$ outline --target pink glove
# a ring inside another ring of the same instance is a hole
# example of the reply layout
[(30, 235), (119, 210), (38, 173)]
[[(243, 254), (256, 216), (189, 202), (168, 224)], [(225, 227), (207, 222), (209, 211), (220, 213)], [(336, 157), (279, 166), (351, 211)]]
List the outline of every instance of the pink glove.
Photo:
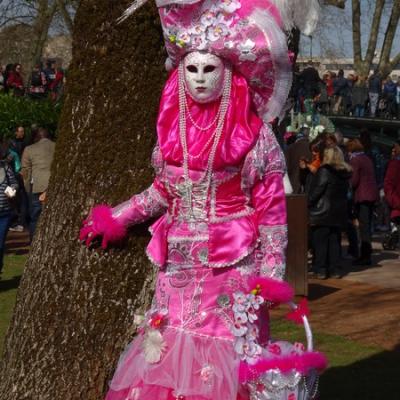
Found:
[(83, 241), (89, 247), (93, 240), (102, 238), (101, 248), (106, 249), (110, 243), (115, 243), (121, 241), (126, 235), (127, 231), (124, 225), (123, 225), (116, 219), (112, 215), (112, 208), (106, 205), (99, 205), (94, 208), (87, 219), (83, 221), (83, 226), (80, 231), (80, 241)]

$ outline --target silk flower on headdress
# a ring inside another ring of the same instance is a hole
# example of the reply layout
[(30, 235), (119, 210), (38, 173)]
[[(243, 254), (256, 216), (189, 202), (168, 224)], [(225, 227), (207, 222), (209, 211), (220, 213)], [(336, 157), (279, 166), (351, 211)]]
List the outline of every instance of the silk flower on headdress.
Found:
[[(283, 117), (292, 81), (292, 67), (287, 47), (287, 38), (285, 32), (296, 26), (309, 32), (316, 23), (319, 5), (317, 0), (199, 0), (157, 0), (166, 46), (169, 57), (168, 65), (175, 68), (186, 54), (193, 51), (207, 51), (229, 61), (239, 73), (245, 77), (249, 85), (255, 107), (259, 116), (266, 122)], [(136, 0), (121, 18), (126, 18), (138, 9), (147, 0)]]

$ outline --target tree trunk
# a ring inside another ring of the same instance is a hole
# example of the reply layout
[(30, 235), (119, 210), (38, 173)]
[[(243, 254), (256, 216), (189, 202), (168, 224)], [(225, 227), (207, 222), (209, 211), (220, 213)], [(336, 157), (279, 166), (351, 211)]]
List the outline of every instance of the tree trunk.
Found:
[(49, 190), (49, 201), (42, 215), (20, 286), (13, 318), (7, 335), (3, 357), (0, 364), (0, 400), (101, 400), (106, 390), (106, 384), (113, 374), (119, 355), (134, 334), (133, 316), (137, 309), (147, 307), (151, 291), (153, 278), (152, 268), (143, 253), (148, 239), (147, 230), (142, 226), (133, 229), (125, 245), (108, 251), (88, 250), (78, 242), (78, 232), (82, 221), (95, 203), (118, 203), (148, 186), (152, 179), (149, 158), (155, 139), (155, 121), (157, 113), (159, 94), (164, 80), (162, 36), (155, 7), (149, 4), (134, 18), (120, 25), (115, 22), (130, 1), (83, 0), (77, 14), (75, 22), (73, 63), (68, 78), (67, 94), (59, 131)]

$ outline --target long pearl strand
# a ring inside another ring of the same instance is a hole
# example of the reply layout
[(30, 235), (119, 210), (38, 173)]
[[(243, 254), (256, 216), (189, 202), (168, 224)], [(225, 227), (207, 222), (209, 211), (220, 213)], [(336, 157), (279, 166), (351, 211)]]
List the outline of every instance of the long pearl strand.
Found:
[(187, 97), (185, 95), (185, 106), (188, 117), (191, 122), (198, 130), (202, 131), (206, 131), (210, 129), (211, 127), (215, 125), (220, 116), (222, 107), (222, 102), (221, 100), (220, 105), (216, 115), (213, 121), (208, 125), (204, 127), (199, 126), (194, 119), (191, 113), (190, 114), (190, 109), (187, 101)]
[(208, 193), (211, 183), (213, 167), (217, 148), (221, 138), (230, 99), (232, 82), (232, 70), (230, 65), (226, 66), (224, 81), (224, 86), (222, 94), (220, 110), (218, 121), (217, 128), (198, 155), (194, 156), (189, 155), (187, 144), (187, 135), (186, 130), (187, 126), (186, 113), (186, 106), (187, 102), (185, 89), (183, 63), (181, 62), (178, 69), (179, 85), (179, 132), (181, 144), (183, 152), (183, 159), (184, 181), (188, 198), (191, 203), (193, 183), (191, 179), (190, 180), (188, 161), (190, 157), (198, 159), (213, 140), (212, 147), (208, 159), (204, 178), (205, 180), (205, 189)]

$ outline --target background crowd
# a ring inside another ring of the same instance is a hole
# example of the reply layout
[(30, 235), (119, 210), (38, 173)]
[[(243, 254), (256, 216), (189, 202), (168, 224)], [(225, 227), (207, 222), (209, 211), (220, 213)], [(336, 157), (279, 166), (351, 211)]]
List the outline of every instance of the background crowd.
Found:
[(292, 95), (295, 106), (295, 111), (301, 112), (305, 112), (304, 100), (312, 98), (320, 112), (324, 114), (335, 114), (362, 117), (375, 117), (395, 119), (400, 119), (400, 77), (394, 76), (389, 76), (384, 79), (377, 70), (369, 76), (358, 76), (354, 74), (345, 75), (343, 70), (339, 70), (338, 73), (329, 71), (320, 76), (318, 71), (314, 67), (310, 60), (308, 64), (300, 73), (298, 68), (295, 74), (295, 82)]
[[(286, 155), (289, 178), (295, 194), (306, 194), (308, 198), (310, 237), (309, 246), (313, 261), (310, 273), (317, 278), (324, 279), (331, 277), (341, 278), (346, 271), (342, 267), (343, 257), (352, 258), (354, 266), (371, 266), (372, 244), (372, 232), (377, 231), (389, 231), (388, 235), (397, 234), (397, 229), (400, 222), (400, 140), (393, 147), (390, 159), (386, 160), (384, 156), (377, 147), (373, 146), (369, 132), (362, 129), (359, 137), (347, 140), (338, 131), (333, 134), (323, 133), (313, 140), (309, 141), (309, 128), (304, 127), (286, 147)], [(347, 251), (342, 251), (342, 234), (347, 237)]]
[(21, 232), (28, 228), (31, 240), (35, 231), (38, 220), (42, 210), (42, 206), (46, 199), (46, 193), (49, 181), (51, 164), (53, 159), (55, 144), (50, 138), (48, 130), (42, 127), (34, 126), (30, 127), (30, 140), (25, 135), (25, 128), (17, 125), (13, 137), (9, 140), (3, 139), (0, 145), (0, 274), (2, 269), (5, 242), (8, 230)]
[(61, 97), (63, 93), (65, 74), (62, 68), (52, 61), (47, 61), (45, 68), (44, 68), (41, 62), (36, 64), (28, 77), (25, 76), (23, 70), (22, 65), (18, 63), (14, 64), (2, 65), (0, 73), (0, 92), (12, 94), (17, 97), (28, 96), (33, 99), (44, 99), (49, 97), (54, 101), (58, 101)]

